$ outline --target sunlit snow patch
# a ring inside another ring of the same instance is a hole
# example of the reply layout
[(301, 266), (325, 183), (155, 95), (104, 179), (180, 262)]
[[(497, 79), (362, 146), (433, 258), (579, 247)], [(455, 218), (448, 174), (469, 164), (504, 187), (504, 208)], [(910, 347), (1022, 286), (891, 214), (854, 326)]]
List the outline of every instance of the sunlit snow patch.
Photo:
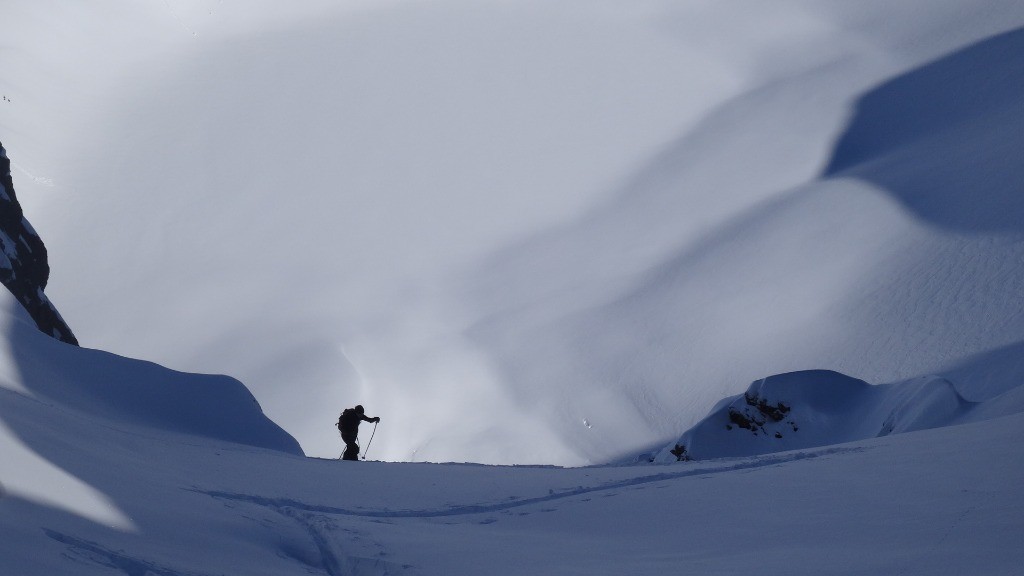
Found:
[(135, 531), (136, 527), (120, 508), (105, 495), (89, 485), (51, 463), (23, 444), (11, 430), (0, 422), (0, 460), (5, 464), (0, 476), (0, 498), (11, 496), (58, 508), (89, 519), (100, 524), (127, 531)]

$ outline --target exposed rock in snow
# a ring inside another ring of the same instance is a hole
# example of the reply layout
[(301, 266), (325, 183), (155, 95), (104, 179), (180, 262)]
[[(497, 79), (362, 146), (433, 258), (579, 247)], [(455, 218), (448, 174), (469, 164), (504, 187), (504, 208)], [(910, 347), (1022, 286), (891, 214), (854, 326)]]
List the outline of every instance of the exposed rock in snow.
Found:
[(922, 377), (891, 384), (874, 386), (860, 380), (829, 370), (810, 370), (771, 376), (753, 382), (744, 394), (723, 399), (706, 417), (658, 455), (658, 460), (665, 461), (747, 456), (823, 446), (980, 420), (1021, 411), (1024, 407), (1019, 393), (1012, 391), (982, 403), (965, 400), (951, 381), (937, 377)]
[(0, 279), (29, 313), (41, 331), (62, 341), (77, 345), (77, 340), (44, 292), (49, 275), (46, 249), (41, 239), (25, 218), (14, 190), (9, 161), (4, 148), (0, 145), (0, 223)]

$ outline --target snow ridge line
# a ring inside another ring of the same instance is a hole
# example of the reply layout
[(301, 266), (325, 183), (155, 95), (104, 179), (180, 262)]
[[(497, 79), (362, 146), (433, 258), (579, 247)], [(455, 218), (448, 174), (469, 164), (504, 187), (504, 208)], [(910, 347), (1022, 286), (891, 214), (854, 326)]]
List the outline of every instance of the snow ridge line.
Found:
[(217, 499), (248, 503), (267, 507), (280, 511), (284, 509), (302, 510), (308, 512), (368, 518), (431, 518), (491, 513), (598, 492), (625, 488), (700, 475), (725, 473), (767, 467), (826, 456), (865, 451), (865, 446), (852, 447), (834, 447), (821, 450), (773, 454), (766, 457), (746, 458), (741, 461), (722, 466), (705, 467), (677, 472), (654, 474), (586, 487), (582, 486), (546, 495), (490, 504), (471, 504), (454, 506), (442, 509), (410, 510), (362, 510), (307, 503), (289, 498), (275, 498), (219, 491), (208, 491), (195, 488), (188, 489)]

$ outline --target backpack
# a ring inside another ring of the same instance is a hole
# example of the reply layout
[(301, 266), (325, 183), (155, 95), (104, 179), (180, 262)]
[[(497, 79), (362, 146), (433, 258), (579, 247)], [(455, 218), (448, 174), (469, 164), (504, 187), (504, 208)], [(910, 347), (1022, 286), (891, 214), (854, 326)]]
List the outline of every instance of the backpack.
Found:
[(350, 421), (353, 415), (354, 409), (350, 408), (346, 408), (341, 414), (336, 425), (339, 431), (344, 431), (344, 424), (346, 421)]

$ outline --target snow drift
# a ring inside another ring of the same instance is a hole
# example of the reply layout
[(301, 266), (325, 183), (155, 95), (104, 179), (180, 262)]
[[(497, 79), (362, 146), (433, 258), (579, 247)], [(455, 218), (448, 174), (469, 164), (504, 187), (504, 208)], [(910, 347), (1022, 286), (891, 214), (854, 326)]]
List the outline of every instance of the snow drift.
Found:
[(964, 399), (950, 380), (938, 377), (924, 377), (887, 385), (874, 385), (833, 371), (813, 370), (771, 376), (753, 382), (743, 394), (724, 399), (704, 419), (656, 456), (658, 461), (675, 461), (748, 456), (831, 445), (969, 422), (1024, 411), (1023, 388), (1019, 386), (995, 398), (979, 403)]
[[(574, 468), (337, 461), (303, 457), (293, 438), (264, 417), (252, 394), (231, 377), (188, 375), (107, 353), (69, 347), (42, 335), (12, 297), (0, 298), (0, 514), (0, 572), (15, 574), (596, 574), (733, 573), (783, 565), (787, 574), (1017, 574), (1024, 561), (1024, 462), (1020, 449), (1024, 399), (1024, 243), (1019, 225), (1019, 29), (1024, 8), (1015, 0), (974, 3), (959, 0), (716, 2), (334, 2), (108, 1), (102, 7), (13, 0), (4, 7), (0, 121), (22, 195), (53, 249), (58, 291), (84, 341), (171, 365), (239, 375), (281, 423), (315, 453), (337, 455), (336, 410), (359, 400), (385, 419), (374, 448), (387, 458), (579, 463), (601, 461), (676, 437), (722, 396), (731, 396), (683, 439), (694, 457), (742, 456), (678, 464), (675, 443), (661, 455), (666, 464)], [(948, 89), (951, 96), (917, 110), (915, 104)]]
[(954, 379), (963, 397), (982, 402), (1020, 383), (1024, 366), (1008, 360), (980, 375), (976, 359), (1020, 349), (1024, 339), (1024, 237), (1021, 193), (1020, 31), (1024, 14), (1020, 1), (909, 0), (898, 2), (619, 2), (332, 2), (108, 2), (102, 10), (49, 9), (34, 0), (11, 0), (0, 23), (0, 38), (14, 47), (1, 84), (0, 119), (21, 199), (50, 248), (54, 276), (48, 289), (84, 344), (187, 371), (229, 374), (247, 384), (266, 411), (313, 455), (336, 456), (339, 442), (331, 426), (342, 408), (360, 403), (384, 419), (374, 445), (386, 459), (575, 464), (604, 462), (669, 442), (700, 420), (714, 403), (766, 375), (826, 367), (877, 384), (933, 375)]
[(60, 343), (35, 330), (25, 312), (9, 293), (3, 292), (0, 296), (0, 307), (8, 344), (0, 359), (6, 379), (0, 383), (7, 391), (25, 394), (41, 402), (60, 404), (63, 408), (94, 418), (181, 434), (299, 454), (301, 450), (293, 438), (264, 416), (257, 401), (242, 383), (230, 377), (180, 373), (152, 363), (120, 357), (103, 351), (85, 349)]
[[(67, 346), (39, 333), (11, 297), (4, 295), (6, 329), (0, 339), (10, 352), (0, 356), (0, 570), (5, 574), (293, 575), (486, 574), (491, 575), (669, 573), (692, 569), (705, 573), (734, 573), (737, 565), (785, 565), (788, 574), (903, 572), (915, 576), (944, 572), (1013, 574), (1024, 560), (1019, 541), (1024, 525), (1024, 496), (1018, 487), (1024, 464), (1020, 457), (1021, 415), (765, 456), (704, 462), (575, 468), (367, 462), (358, 463), (299, 457), (290, 438), (261, 420), (252, 399), (228, 379), (178, 374), (132, 360)], [(818, 372), (769, 379), (757, 392), (779, 391), (801, 397), (846, 426), (848, 410), (808, 390), (812, 380), (827, 381), (846, 399), (870, 395), (871, 386), (834, 373)], [(242, 439), (208, 421), (210, 411), (188, 405), (186, 399), (215, 407), (237, 428), (255, 431)], [(948, 389), (937, 385), (934, 400), (905, 406), (946, 406)], [(59, 364), (55, 372), (18, 368), (51, 357)], [(106, 394), (83, 391), (72, 366)], [(928, 423), (910, 413), (900, 422)]]
[[(40, 333), (12, 297), (0, 294), (5, 309), (0, 366), (0, 570), (5, 574), (180, 574), (325, 575), (460, 574), (672, 573), (691, 568), (707, 573), (734, 573), (737, 564), (785, 565), (791, 574), (904, 572), (914, 576), (944, 571), (1012, 574), (1024, 560), (1018, 541), (1023, 529), (1024, 499), (1018, 485), (1024, 466), (1019, 450), (1021, 414), (973, 423), (763, 456), (702, 462), (575, 468), (367, 462), (358, 463), (300, 457), (292, 439), (261, 417), (251, 397), (231, 379), (178, 374), (149, 364), (63, 344)], [(759, 394), (799, 399), (787, 413), (801, 418), (809, 432), (853, 427), (849, 401), (859, 399), (911, 409), (893, 416), (898, 427), (928, 426), (937, 423), (912, 412), (919, 407), (943, 420), (964, 407), (947, 386), (926, 383), (889, 392), (831, 372), (812, 372), (770, 378), (751, 387)]]

